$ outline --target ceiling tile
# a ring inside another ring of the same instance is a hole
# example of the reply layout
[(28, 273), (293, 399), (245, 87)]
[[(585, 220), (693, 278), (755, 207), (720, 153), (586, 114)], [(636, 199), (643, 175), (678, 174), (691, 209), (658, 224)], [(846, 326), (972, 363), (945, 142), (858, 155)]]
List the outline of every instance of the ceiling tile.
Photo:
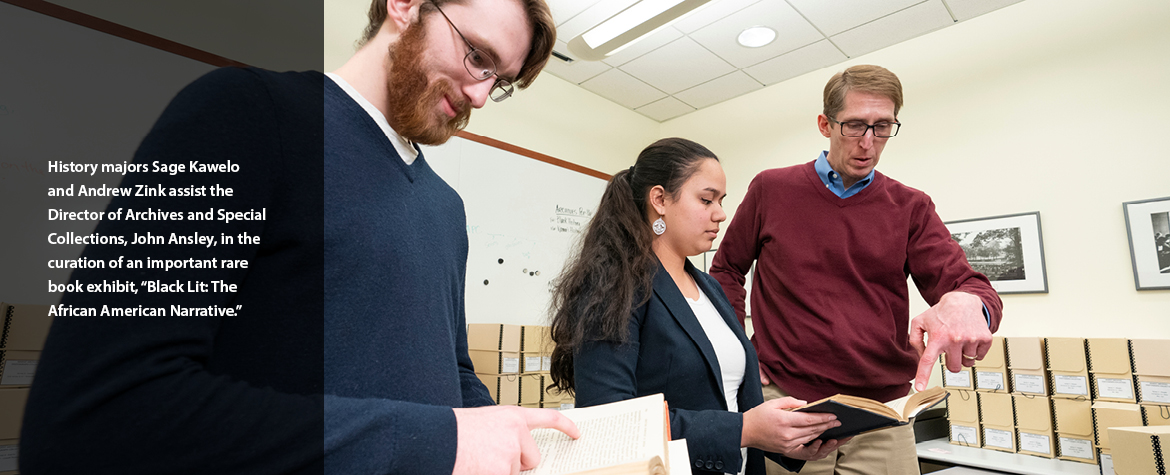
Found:
[[(785, 2), (772, 0), (759, 2), (690, 34), (690, 37), (734, 66), (741, 68), (750, 66), (825, 38), (819, 32)], [(753, 26), (769, 26), (778, 33), (776, 40), (769, 44), (758, 48), (751, 48), (740, 45), (737, 41), (737, 37), (743, 30)]]
[(816, 43), (748, 68), (744, 69), (747, 74), (766, 85), (771, 85), (803, 74), (844, 61), (848, 58), (827, 40), (823, 40)]
[(842, 33), (831, 38), (834, 43), (850, 57), (856, 57), (924, 34), (950, 25), (954, 22), (941, 0), (929, 0), (929, 1), (906, 9)]
[(820, 30), (824, 34), (830, 36), (890, 14), (922, 2), (923, 0), (787, 0), (790, 4)]
[(636, 109), (636, 111), (653, 119), (660, 122), (694, 111), (696, 109), (670, 96)]
[(673, 26), (684, 33), (690, 33), (740, 10), (761, 0), (714, 0), (676, 22)]
[(666, 96), (663, 92), (648, 85), (615, 67), (581, 84), (584, 88), (630, 109), (635, 109)]
[(577, 15), (597, 2), (597, 0), (548, 0), (548, 4), (550, 8), (555, 24), (560, 25)]
[(738, 70), (729, 74), (678, 93), (673, 96), (696, 108), (703, 108), (747, 93), (764, 87), (761, 83), (743, 72)]
[(575, 84), (579, 84), (611, 68), (612, 67), (602, 62), (584, 61), (579, 59), (569, 51), (565, 42), (558, 40), (554, 49), (557, 52), (574, 59), (573, 63), (567, 63), (555, 57), (549, 59), (544, 70)]
[(638, 0), (601, 0), (558, 26), (557, 30), (559, 38), (563, 39), (566, 43), (617, 13), (633, 4)]
[(667, 27), (649, 36), (645, 37), (615, 54), (603, 60), (606, 64), (616, 67), (621, 65), (669, 43), (683, 36), (683, 34), (673, 27)]
[(1021, 1), (1023, 0), (944, 0), (944, 1), (957, 21), (964, 21), (975, 17), (1004, 7)]
[(689, 38), (684, 37), (627, 63), (619, 68), (668, 94), (680, 91), (731, 72), (735, 68), (708, 50)]

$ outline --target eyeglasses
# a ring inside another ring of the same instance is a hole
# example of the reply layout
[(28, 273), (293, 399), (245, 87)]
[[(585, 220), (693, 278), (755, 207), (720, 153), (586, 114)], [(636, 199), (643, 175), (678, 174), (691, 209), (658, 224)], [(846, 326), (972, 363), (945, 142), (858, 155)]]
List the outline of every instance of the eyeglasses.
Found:
[(470, 50), (464, 57), (464, 65), (469, 74), (477, 81), (486, 80), (494, 75), (496, 79), (488, 96), (495, 102), (501, 102), (513, 94), (514, 88), (511, 82), (497, 75), (496, 66), (488, 55), (474, 47), (462, 34), (459, 30), (435, 2), (431, 2), (453, 29), (467, 45)]
[(831, 117), (827, 119), (840, 125), (842, 135), (848, 137), (862, 137), (871, 129), (873, 129), (875, 138), (889, 138), (897, 135), (901, 124), (898, 122), (881, 122), (871, 125), (858, 121), (853, 121), (839, 122)]

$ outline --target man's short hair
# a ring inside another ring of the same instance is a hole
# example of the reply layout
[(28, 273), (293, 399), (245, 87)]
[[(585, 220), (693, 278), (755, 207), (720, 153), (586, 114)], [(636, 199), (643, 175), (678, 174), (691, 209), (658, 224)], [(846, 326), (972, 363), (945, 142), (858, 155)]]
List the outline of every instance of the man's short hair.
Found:
[(903, 103), (901, 83), (896, 75), (883, 67), (871, 65), (856, 65), (834, 75), (827, 83), (824, 90), (824, 104), (823, 115), (836, 120), (836, 116), (844, 107), (846, 94), (850, 91), (856, 91), (888, 97), (893, 102), (895, 119)]
[[(535, 79), (544, 67), (549, 59), (556, 40), (556, 27), (549, 8), (545, 0), (513, 0), (521, 3), (527, 15), (527, 20), (533, 31), (529, 52), (514, 83), (518, 87), (522, 89), (527, 88)], [(358, 42), (358, 48), (362, 47), (376, 36), (387, 16), (386, 0), (372, 0), (368, 15), (368, 23), (361, 38)], [(426, 14), (434, 12), (434, 5), (442, 6), (449, 3), (460, 4), (462, 0), (424, 0), (420, 10), (420, 20)]]

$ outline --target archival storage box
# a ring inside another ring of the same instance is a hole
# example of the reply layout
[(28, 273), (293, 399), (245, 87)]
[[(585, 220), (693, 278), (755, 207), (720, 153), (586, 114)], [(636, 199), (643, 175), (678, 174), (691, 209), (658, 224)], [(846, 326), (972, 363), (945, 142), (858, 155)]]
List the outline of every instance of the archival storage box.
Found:
[(1015, 417), (1011, 394), (1006, 393), (978, 392), (980, 420), (982, 427), (982, 439), (984, 448), (1014, 453), (1018, 451), (1015, 438)]
[(553, 343), (551, 339), (550, 327), (546, 326), (530, 325), (524, 325), (521, 329), (522, 337), (520, 351), (527, 352), (540, 352), (551, 353), (553, 347)]
[(1008, 337), (1006, 341), (1006, 351), (1009, 362), (1009, 370), (1013, 393), (1049, 396), (1048, 387), (1047, 364), (1045, 360), (1044, 340), (1037, 337)]
[(1144, 425), (1140, 406), (1132, 403), (1117, 403), (1105, 401), (1095, 401), (1092, 406), (1093, 418), (1095, 425), (1095, 433), (1097, 437), (1097, 446), (1106, 449), (1111, 449), (1109, 435), (1107, 429), (1113, 427), (1119, 427), (1140, 426)]
[(1050, 382), (1050, 393), (1053, 398), (1090, 399), (1089, 380), (1085, 339), (1081, 338), (1046, 338), (1046, 348)]
[(1053, 425), (1050, 399), (1044, 396), (1013, 394), (1012, 396), (1016, 419), (1017, 437), (1019, 444), (1019, 453), (1034, 455), (1049, 458), (1055, 458), (1055, 434)]
[(1117, 427), (1109, 429), (1112, 443), (1113, 467), (1116, 475), (1134, 475), (1163, 474), (1167, 473), (1166, 450), (1170, 450), (1170, 426), (1148, 426), (1144, 427)]
[(476, 373), (483, 374), (520, 374), (521, 357), (519, 352), (511, 352), (488, 350), (469, 350), (469, 354)]
[(1003, 337), (993, 337), (991, 346), (982, 360), (974, 361), (974, 367), (976, 390), (981, 391), (1006, 393), (1010, 392), (1006, 351)]
[(1091, 409), (1092, 403), (1087, 399), (1081, 400), (1052, 397), (1054, 425), (1057, 437), (1057, 454), (1060, 459), (1088, 463), (1096, 464), (1095, 435)]
[(976, 392), (968, 390), (948, 390), (947, 406), (949, 438), (950, 444), (981, 448), (981, 431), (978, 400)]
[(1132, 340), (1135, 377), (1139, 402), (1144, 405), (1170, 405), (1170, 340)]
[(520, 375), (516, 374), (510, 375), (498, 375), (478, 374), (477, 372), (477, 376), (488, 389), (491, 396), (498, 405), (519, 405), (520, 383)]
[(1133, 367), (1129, 339), (1105, 338), (1088, 338), (1087, 343), (1089, 362), (1089, 370), (1094, 400), (1127, 403), (1137, 403), (1136, 394), (1134, 388)]
[(0, 388), (7, 387), (26, 387), (31, 385), (41, 352), (37, 351), (9, 350), (0, 350)]
[(20, 435), (21, 424), (23, 419), (24, 410), (27, 400), (29, 392), (29, 388), (5, 388), (0, 390), (0, 440), (5, 439), (18, 439)]
[(50, 305), (35, 305), (13, 304), (0, 302), (0, 318), (2, 322), (4, 331), (0, 336), (0, 348), (11, 350), (38, 351), (42, 350), (53, 319), (49, 315)]

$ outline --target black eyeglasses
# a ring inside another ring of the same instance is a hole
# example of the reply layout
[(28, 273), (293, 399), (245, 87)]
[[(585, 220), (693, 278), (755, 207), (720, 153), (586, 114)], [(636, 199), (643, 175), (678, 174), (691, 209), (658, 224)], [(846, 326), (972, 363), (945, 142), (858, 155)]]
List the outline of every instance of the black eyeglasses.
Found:
[(431, 2), (453, 29), (467, 45), (470, 51), (464, 57), (464, 65), (469, 74), (477, 81), (483, 81), (495, 75), (496, 80), (488, 96), (495, 102), (501, 102), (513, 94), (514, 88), (511, 82), (497, 75), (496, 66), (489, 56), (476, 48), (468, 41), (439, 7), (437, 3)]
[(841, 132), (843, 136), (852, 137), (862, 137), (872, 128), (874, 132), (874, 137), (879, 138), (887, 138), (896, 136), (900, 128), (900, 122), (881, 122), (870, 125), (859, 121), (853, 121), (839, 122), (832, 118), (827, 118), (832, 122), (839, 124), (841, 127)]

